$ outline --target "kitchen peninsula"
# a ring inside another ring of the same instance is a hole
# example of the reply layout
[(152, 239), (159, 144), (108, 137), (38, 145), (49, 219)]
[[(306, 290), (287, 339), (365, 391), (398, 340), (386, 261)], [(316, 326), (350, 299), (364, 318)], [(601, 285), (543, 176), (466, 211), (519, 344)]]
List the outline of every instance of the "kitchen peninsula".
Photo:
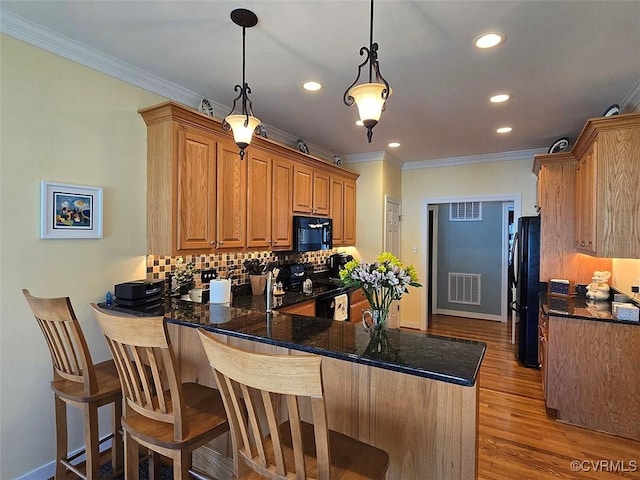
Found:
[[(314, 354), (323, 356), (322, 368), (330, 428), (385, 449), (390, 455), (389, 480), (457, 479), (464, 480), (475, 478), (477, 473), (478, 411), (478, 373), (486, 348), (484, 343), (391, 329), (383, 339), (374, 338), (357, 323), (278, 313), (268, 314), (254, 310), (173, 300), (166, 303), (164, 313), (179, 363), (182, 380), (216, 386), (195, 328), (202, 327), (234, 345), (254, 351), (283, 354)], [(204, 446), (195, 460), (200, 468), (209, 468), (220, 477), (220, 470), (213, 466), (220, 455)]]

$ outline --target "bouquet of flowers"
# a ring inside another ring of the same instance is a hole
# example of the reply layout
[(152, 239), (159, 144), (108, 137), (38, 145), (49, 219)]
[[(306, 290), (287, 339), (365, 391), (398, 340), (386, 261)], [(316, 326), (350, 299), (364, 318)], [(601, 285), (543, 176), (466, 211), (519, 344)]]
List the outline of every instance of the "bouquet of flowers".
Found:
[(195, 268), (195, 264), (193, 262), (185, 263), (183, 258), (179, 257), (176, 261), (176, 268), (174, 273), (174, 277), (179, 287), (189, 285), (193, 283), (195, 274), (199, 273), (199, 270)]
[(347, 263), (340, 272), (340, 279), (345, 286), (362, 287), (372, 309), (384, 312), (385, 319), (392, 302), (401, 298), (404, 293), (408, 293), (408, 286), (419, 287), (423, 286), (418, 282), (417, 275), (413, 266), (405, 266), (393, 255), (388, 252), (382, 252), (374, 263), (361, 263), (355, 259)]

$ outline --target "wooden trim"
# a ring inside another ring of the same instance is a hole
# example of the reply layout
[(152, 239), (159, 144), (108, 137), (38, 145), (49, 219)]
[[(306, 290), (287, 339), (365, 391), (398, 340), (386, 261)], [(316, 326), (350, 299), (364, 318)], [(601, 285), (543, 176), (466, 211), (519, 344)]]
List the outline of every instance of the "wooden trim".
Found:
[(637, 127), (640, 120), (640, 113), (616, 115), (611, 117), (601, 117), (589, 119), (578, 137), (576, 142), (572, 149), (572, 153), (576, 158), (580, 158), (598, 133), (608, 130), (626, 128)]

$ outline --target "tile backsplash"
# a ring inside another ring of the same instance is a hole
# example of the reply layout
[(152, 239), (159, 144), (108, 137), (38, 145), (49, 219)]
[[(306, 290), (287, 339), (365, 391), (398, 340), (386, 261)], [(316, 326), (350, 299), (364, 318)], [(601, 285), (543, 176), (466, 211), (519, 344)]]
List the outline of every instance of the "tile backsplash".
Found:
[[(208, 255), (163, 256), (147, 255), (147, 278), (160, 279), (166, 279), (176, 270), (176, 260), (182, 257), (185, 263), (193, 262), (197, 270), (210, 269), (215, 269), (219, 276), (225, 273), (230, 266), (235, 266), (232, 278), (232, 285), (245, 284), (249, 282), (248, 275), (244, 270), (243, 263), (245, 259), (261, 259), (264, 263), (277, 262), (282, 265), (293, 263), (307, 263), (312, 264), (316, 272), (326, 270), (327, 258), (338, 250), (322, 251), (300, 253), (287, 252), (283, 253), (269, 251), (257, 252), (233, 252)], [(200, 276), (196, 274), (195, 279), (197, 287), (201, 286)]]

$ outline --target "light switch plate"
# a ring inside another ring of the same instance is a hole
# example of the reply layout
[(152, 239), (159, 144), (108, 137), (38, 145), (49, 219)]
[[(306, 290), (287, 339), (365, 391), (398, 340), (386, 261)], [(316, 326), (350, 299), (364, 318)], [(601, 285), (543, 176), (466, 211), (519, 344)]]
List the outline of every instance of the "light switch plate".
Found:
[(207, 270), (202, 270), (201, 273), (201, 282), (204, 284), (209, 283), (209, 282), (217, 277), (217, 273), (215, 269), (211, 269)]

